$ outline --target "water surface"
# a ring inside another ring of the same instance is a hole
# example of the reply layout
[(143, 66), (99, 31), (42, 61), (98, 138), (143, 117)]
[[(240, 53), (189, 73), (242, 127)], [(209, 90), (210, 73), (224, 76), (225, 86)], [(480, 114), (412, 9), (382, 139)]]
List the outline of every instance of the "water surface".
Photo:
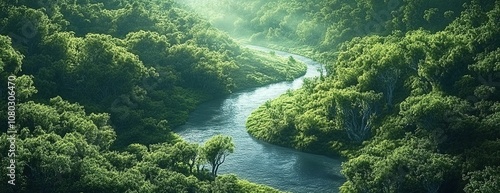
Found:
[[(235, 145), (235, 152), (229, 155), (219, 169), (219, 174), (234, 173), (239, 177), (254, 182), (271, 186), (281, 190), (300, 193), (313, 192), (323, 193), (338, 192), (338, 187), (345, 181), (340, 172), (341, 161), (323, 156), (315, 155), (273, 145), (254, 139), (246, 132), (245, 123), (251, 112), (269, 100), (276, 98), (290, 89), (300, 88), (305, 77), (312, 77), (319, 76), (319, 70), (320, 64), (308, 58), (275, 50), (275, 54), (287, 57), (292, 56), (308, 65), (307, 74), (293, 81), (283, 82), (231, 94), (225, 98), (208, 102), (201, 105), (191, 114), (187, 123), (178, 128), (176, 132), (188, 141), (202, 143), (214, 135), (221, 134), (231, 136)], [(247, 48), (270, 52), (270, 49), (254, 46), (247, 46)]]

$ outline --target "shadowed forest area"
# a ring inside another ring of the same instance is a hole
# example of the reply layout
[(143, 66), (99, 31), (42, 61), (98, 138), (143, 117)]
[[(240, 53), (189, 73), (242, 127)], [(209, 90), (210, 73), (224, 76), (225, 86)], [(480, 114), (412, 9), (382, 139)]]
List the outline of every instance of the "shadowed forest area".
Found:
[[(498, 192), (500, 184), (500, 0), (388, 0), (382, 1), (360, 0), (324, 0), (310, 1), (288, 0), (182, 0), (109, 0), (72, 0), (17, 1), (0, 0), (0, 79), (4, 86), (0, 94), (0, 125), (10, 125), (8, 118), (15, 111), (15, 125), (9, 129), (3, 129), (0, 137), (1, 167), (1, 192), (281, 192), (276, 189), (243, 180), (234, 175), (217, 175), (217, 170), (235, 147), (230, 137), (217, 135), (203, 144), (186, 142), (171, 130), (186, 122), (188, 116), (200, 103), (245, 89), (297, 78), (305, 73), (305, 65), (291, 58), (281, 58), (272, 53), (262, 53), (241, 47), (241, 42), (275, 48), (311, 57), (325, 64), (325, 70), (320, 77), (305, 80), (303, 87), (269, 101), (254, 111), (247, 121), (248, 133), (256, 138), (274, 144), (312, 153), (345, 158), (341, 171), (346, 180), (337, 192)], [(15, 180), (5, 173), (15, 171)], [(14, 90), (15, 100), (8, 99)], [(14, 142), (10, 131), (16, 131)]]

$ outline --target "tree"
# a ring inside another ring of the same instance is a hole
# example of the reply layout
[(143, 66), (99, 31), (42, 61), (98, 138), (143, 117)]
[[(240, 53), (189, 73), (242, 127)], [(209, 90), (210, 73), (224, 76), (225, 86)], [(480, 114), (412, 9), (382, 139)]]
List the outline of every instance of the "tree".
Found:
[(226, 175), (218, 176), (213, 183), (213, 191), (216, 192), (240, 192), (242, 191), (240, 186), (238, 184), (238, 180), (236, 176), (232, 174), (228, 174), (230, 175)]
[(345, 90), (340, 90), (335, 99), (336, 114), (341, 116), (336, 116), (337, 122), (342, 123), (342, 125), (345, 129), (348, 136), (351, 140), (357, 143), (361, 143), (368, 138), (371, 132), (371, 128), (374, 120), (377, 115), (377, 111), (375, 107), (376, 102), (380, 99), (380, 95), (373, 92), (366, 92), (362, 93), (351, 89), (343, 89)]
[(500, 190), (500, 166), (486, 166), (484, 170), (470, 172), (466, 175), (464, 175), (464, 180), (468, 180), (469, 181), (466, 185), (464, 189), (464, 191), (468, 193), (489, 192), (494, 192)]
[(195, 143), (190, 143), (183, 141), (179, 142), (177, 142), (173, 147), (173, 153), (176, 157), (176, 161), (188, 165), (189, 169), (189, 172), (192, 173), (193, 171), (194, 166), (196, 163), (196, 158), (198, 157), (198, 153), (199, 145)]
[(79, 58), (79, 64), (75, 67), (73, 77), (78, 89), (74, 93), (81, 96), (85, 96), (96, 101), (101, 101), (106, 99), (115, 98), (121, 94), (131, 92), (134, 86), (144, 78), (148, 76), (155, 71), (150, 68), (146, 68), (136, 55), (129, 52), (123, 47), (118, 45), (119, 40), (107, 35), (93, 34), (87, 34), (85, 38)]
[(398, 79), (401, 73), (401, 70), (396, 68), (392, 68), (394, 69), (388, 69), (380, 74), (379, 77), (385, 89), (384, 93), (386, 100), (387, 105), (390, 107), (394, 106), (393, 105), (393, 97), (395, 88), (398, 81)]
[(477, 78), (480, 83), (487, 86), (498, 87), (500, 87), (500, 72), (499, 74), (500, 68), (500, 48), (497, 48), (497, 49), (488, 53), (483, 53), (479, 54), (477, 58), (477, 62), (474, 64), (469, 66), (469, 69), (473, 70), (477, 75)]
[(18, 98), (22, 100), (25, 100), (32, 96), (32, 95), (37, 93), (38, 91), (34, 86), (33, 76), (29, 75), (23, 75), (18, 77), (17, 77), (15, 81), (17, 93), (16, 93)]
[(208, 140), (204, 145), (202, 148), (202, 153), (207, 162), (211, 165), (212, 169), (211, 170), (212, 175), (216, 176), (220, 165), (225, 161), (227, 155), (228, 155), (234, 151), (234, 142), (233, 144), (231, 136), (216, 135)]
[(147, 66), (154, 66), (155, 68), (162, 65), (166, 65), (167, 49), (170, 45), (166, 36), (158, 34), (157, 32), (145, 31), (142, 30), (137, 32), (132, 32), (127, 34), (126, 39), (127, 46), (131, 52), (137, 55), (143, 63)]
[(462, 149), (472, 146), (473, 140), (469, 139), (476, 131), (469, 128), (476, 128), (478, 123), (478, 118), (472, 114), (472, 106), (466, 101), (454, 96), (447, 96), (440, 92), (430, 92), (432, 93), (413, 97), (409, 97), (400, 104), (400, 110), (399, 114), (402, 116), (404, 123), (406, 129), (412, 131), (422, 134), (425, 133), (433, 138), (439, 145), (440, 150), (444, 150), (448, 151)]
[(362, 154), (350, 160), (343, 164), (342, 173), (347, 177), (347, 182), (341, 188), (341, 192), (423, 192), (434, 193), (438, 192), (443, 182), (448, 178), (450, 173), (455, 169), (456, 161), (452, 156), (444, 154), (437, 153), (437, 147), (429, 139), (411, 138), (403, 138), (405, 139), (392, 141), (388, 140), (379, 141), (368, 145), (362, 150)]
[[(12, 43), (11, 39), (7, 36), (0, 35), (0, 73), (3, 74), (4, 72), (13, 73), (17, 73), (21, 68), (22, 61), (24, 57), (21, 53), (17, 51), (12, 47)], [(4, 76), (9, 76), (7, 75), (1, 75)]]

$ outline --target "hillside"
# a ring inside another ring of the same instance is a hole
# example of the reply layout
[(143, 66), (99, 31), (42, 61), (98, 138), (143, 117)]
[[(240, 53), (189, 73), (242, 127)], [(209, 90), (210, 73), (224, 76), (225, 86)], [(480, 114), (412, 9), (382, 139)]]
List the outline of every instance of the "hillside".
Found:
[(275, 144), (315, 153), (349, 158), (341, 170), (348, 181), (340, 188), (340, 192), (494, 192), (500, 188), (498, 184), (500, 167), (499, 136), (499, 73), (500, 1), (390, 1), (380, 2), (360, 0), (356, 1), (249, 1), (227, 0), (221, 6), (226, 8), (226, 17), (213, 17), (214, 25), (228, 29), (233, 33), (251, 36), (250, 41), (265, 44), (273, 44), (305, 54), (321, 59), (327, 66), (327, 76), (307, 81), (301, 89), (287, 93), (277, 99), (269, 101), (254, 112), (247, 122), (248, 132), (257, 138)]
[(17, 161), (14, 168), (4, 171), (16, 174), (16, 187), (8, 184), (13, 177), (2, 174), (1, 192), (187, 192), (278, 191), (270, 188), (243, 181), (231, 175), (217, 176), (200, 166), (208, 164), (210, 158), (209, 145), (187, 143), (170, 130), (185, 122), (190, 112), (201, 103), (240, 90), (286, 80), (301, 76), (306, 70), (304, 64), (268, 53), (261, 53), (243, 48), (226, 34), (213, 27), (205, 20), (189, 12), (182, 6), (172, 1), (136, 1), (122, 0), (100, 1), (22, 1), (0, 1), (0, 77), (5, 86), (0, 93), (0, 105), (1, 125), (11, 125), (0, 136), (1, 166), (5, 169), (13, 164), (10, 160)]
[[(1, 118), (0, 125), (13, 125), (0, 136), (1, 161), (0, 166), (16, 174), (16, 186), (1, 184), (1, 191), (13, 192), (280, 192), (270, 187), (254, 184), (232, 175), (217, 176), (217, 168), (234, 149), (232, 138), (218, 135), (201, 144), (189, 143), (173, 133), (172, 129), (186, 121), (189, 113), (202, 102), (252, 87), (295, 78), (303, 74), (306, 67), (292, 58), (280, 58), (271, 53), (256, 52), (242, 47), (237, 42), (244, 42), (287, 50), (314, 58), (325, 64), (326, 71), (318, 78), (306, 79), (302, 88), (288, 91), (278, 98), (267, 102), (252, 113), (246, 123), (249, 135), (266, 142), (303, 151), (345, 159), (341, 171), (346, 180), (339, 192), (497, 192), (500, 188), (500, 0), (384, 0), (326, 0), (310, 1), (288, 0), (223, 0), (147, 1), (113, 0), (102, 2), (95, 0), (49, 0), (38, 3), (24, 0), (0, 2), (0, 77), (6, 86), (0, 93)], [(12, 182), (12, 175), (1, 175), (0, 181)]]

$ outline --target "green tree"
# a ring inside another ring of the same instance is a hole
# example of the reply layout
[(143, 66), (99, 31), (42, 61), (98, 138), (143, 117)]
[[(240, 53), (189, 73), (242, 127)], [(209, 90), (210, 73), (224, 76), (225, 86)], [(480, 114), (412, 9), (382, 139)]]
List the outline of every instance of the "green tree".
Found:
[[(0, 35), (0, 73), (2, 79), (9, 75), (14, 74), (15, 74), (21, 70), (21, 66), (24, 56), (19, 52), (12, 47), (11, 37), (10, 39), (8, 36)], [(12, 74), (7, 74), (7, 73), (11, 73)]]
[[(115, 42), (119, 41), (107, 35), (93, 34), (87, 34), (82, 45), (82, 51), (79, 57), (79, 62), (72, 72), (77, 89), (75, 90), (76, 94), (83, 96), (87, 95), (93, 101), (109, 100), (109, 97), (117, 97), (121, 94), (126, 93), (130, 93), (135, 85), (150, 74), (154, 69), (149, 69), (144, 66), (137, 56), (129, 52), (125, 48), (118, 45)], [(82, 94), (83, 91), (90, 94)]]
[(500, 167), (498, 166), (486, 166), (485, 169), (478, 171), (470, 172), (466, 174), (468, 175), (464, 175), (464, 180), (467, 180), (468, 182), (463, 190), (468, 193), (477, 193), (494, 192), (500, 189)]
[(241, 188), (239, 184), (238, 185), (238, 180), (236, 176), (231, 174), (229, 175), (227, 175), (217, 176), (214, 182), (213, 183), (213, 189), (211, 189), (215, 192), (228, 192), (226, 193), (233, 192), (241, 192)]
[(436, 146), (429, 140), (423, 139), (405, 138), (404, 140), (392, 141), (385, 140), (371, 144), (364, 148), (363, 153), (343, 164), (342, 172), (346, 177), (348, 181), (341, 188), (341, 192), (407, 192), (411, 191), (435, 193), (439, 191), (441, 185), (455, 168), (456, 160), (451, 156), (444, 154), (436, 153)]
[(177, 160), (181, 163), (186, 164), (189, 168), (189, 173), (193, 173), (193, 169), (196, 163), (196, 160), (199, 155), (198, 156), (199, 149), (199, 145), (194, 143), (190, 143), (183, 141), (176, 143), (173, 147), (173, 154), (177, 156)]
[(16, 78), (15, 82), (16, 86), (16, 95), (18, 99), (22, 100), (26, 100), (38, 92), (34, 85), (33, 76), (23, 75), (21, 76)]
[(234, 143), (232, 142), (232, 138), (229, 136), (217, 135), (212, 137), (207, 141), (205, 143), (202, 147), (202, 152), (203, 156), (206, 160), (211, 166), (212, 167), (211, 172), (213, 176), (217, 176), (217, 172), (219, 168), (220, 165), (223, 164), (227, 156), (234, 151)]
[(400, 114), (402, 117), (407, 130), (423, 135), (431, 136), (439, 146), (441, 150), (450, 151), (462, 150), (474, 144), (470, 137), (475, 132), (469, 128), (476, 128), (478, 123), (478, 118), (472, 114), (472, 107), (468, 102), (459, 98), (452, 96), (445, 96), (441, 93), (432, 92), (432, 93), (408, 98), (400, 104)]
[(360, 93), (351, 89), (346, 89), (344, 90), (339, 90), (338, 95), (335, 96), (333, 108), (336, 108), (336, 113), (334, 114), (340, 115), (336, 117), (338, 123), (342, 124), (338, 126), (344, 128), (349, 138), (356, 143), (360, 143), (367, 139), (370, 136), (373, 123), (377, 115), (377, 111), (375, 105), (380, 98), (380, 94), (376, 94), (373, 92)]

